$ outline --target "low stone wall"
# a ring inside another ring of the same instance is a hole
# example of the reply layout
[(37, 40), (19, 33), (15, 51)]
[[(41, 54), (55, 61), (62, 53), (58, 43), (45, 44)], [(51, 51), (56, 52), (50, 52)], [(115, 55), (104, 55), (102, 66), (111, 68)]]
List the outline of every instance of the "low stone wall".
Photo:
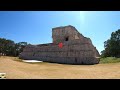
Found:
[(99, 63), (99, 59), (95, 58), (96, 56), (95, 57), (96, 53), (95, 48), (90, 44), (84, 43), (80, 43), (82, 44), (75, 44), (77, 45), (73, 44), (69, 45), (64, 45), (63, 48), (59, 48), (58, 45), (42, 46), (33, 46), (33, 45), (25, 47), (24, 51), (21, 53), (20, 58), (25, 59), (34, 59), (43, 61), (52, 62), (60, 63), (75, 64), (95, 64)]

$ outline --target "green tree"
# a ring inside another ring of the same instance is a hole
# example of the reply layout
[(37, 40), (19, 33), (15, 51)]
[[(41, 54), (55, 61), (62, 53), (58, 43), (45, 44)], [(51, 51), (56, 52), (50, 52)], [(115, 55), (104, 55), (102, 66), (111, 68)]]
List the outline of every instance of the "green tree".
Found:
[(13, 52), (12, 48), (13, 48), (15, 44), (14, 41), (10, 40), (6, 40), (5, 38), (0, 38), (0, 51), (1, 55), (11, 55), (11, 52)]
[(105, 50), (101, 52), (102, 54), (102, 56), (107, 57), (109, 56), (114, 57), (120, 57), (120, 29), (119, 29), (116, 31), (111, 33), (111, 36), (109, 40), (108, 38), (108, 40), (104, 42), (104, 46)]
[(0, 38), (0, 55), (14, 56), (17, 56), (22, 52), (24, 48), (27, 44), (27, 42), (22, 42), (16, 43), (13, 41), (8, 39), (2, 38)]

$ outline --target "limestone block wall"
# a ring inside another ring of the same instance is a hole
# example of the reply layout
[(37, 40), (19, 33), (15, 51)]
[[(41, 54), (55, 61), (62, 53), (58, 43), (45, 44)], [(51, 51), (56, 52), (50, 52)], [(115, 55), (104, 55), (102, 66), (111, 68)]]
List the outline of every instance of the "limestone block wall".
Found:
[[(64, 42), (66, 37), (70, 38), (69, 39), (69, 41), (76, 40), (74, 39), (79, 39), (78, 32), (73, 26), (67, 26), (63, 27), (57, 27), (52, 29), (52, 33), (53, 43), (55, 43)], [(82, 38), (82, 37), (81, 36), (81, 38)]]
[[(19, 56), (22, 59), (34, 59), (49, 62), (63, 63), (70, 64), (95, 64), (99, 63), (99, 58), (96, 57), (99, 57), (99, 53), (95, 47), (94, 47), (90, 38), (85, 37), (77, 31), (75, 27), (68, 25), (70, 26), (61, 27), (57, 27), (52, 29), (52, 33), (53, 43), (44, 44), (36, 45), (29, 45), (25, 47), (23, 51)], [(61, 42), (63, 43), (63, 47), (61, 48), (58, 47), (58, 43)], [(68, 39), (66, 42), (66, 38)]]
[(53, 62), (60, 63), (75, 64), (95, 64), (99, 63), (99, 59), (95, 58), (96, 56), (94, 48), (92, 45), (85, 43), (87, 44), (83, 43), (85, 44), (78, 44), (68, 45), (64, 45), (63, 48), (59, 48), (58, 45), (48, 46), (30, 46), (26, 47), (22, 53), (21, 52), (20, 58), (29, 59), (35, 59), (44, 61)]

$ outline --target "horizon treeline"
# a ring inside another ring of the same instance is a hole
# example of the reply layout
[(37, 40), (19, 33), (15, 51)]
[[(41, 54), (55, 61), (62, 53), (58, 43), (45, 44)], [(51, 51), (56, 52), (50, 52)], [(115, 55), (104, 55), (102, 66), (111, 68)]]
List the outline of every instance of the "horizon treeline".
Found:
[(23, 48), (27, 45), (29, 44), (26, 42), (20, 42), (16, 43), (12, 40), (3, 38), (0, 38), (0, 55), (3, 56), (19, 56), (19, 55), (23, 50)]

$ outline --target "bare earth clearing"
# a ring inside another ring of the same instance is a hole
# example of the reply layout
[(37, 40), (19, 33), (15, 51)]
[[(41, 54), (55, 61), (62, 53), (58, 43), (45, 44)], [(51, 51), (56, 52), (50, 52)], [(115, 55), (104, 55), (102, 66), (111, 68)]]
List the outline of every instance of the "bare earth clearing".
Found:
[(120, 79), (120, 63), (113, 63), (105, 64), (89, 65), (67, 65), (63, 64), (49, 63), (42, 62), (38, 63), (29, 63), (18, 61), (20, 60), (14, 57), (0, 57), (0, 73), (6, 73), (7, 80), (8, 79), (112, 79), (117, 78), (115, 79)]

